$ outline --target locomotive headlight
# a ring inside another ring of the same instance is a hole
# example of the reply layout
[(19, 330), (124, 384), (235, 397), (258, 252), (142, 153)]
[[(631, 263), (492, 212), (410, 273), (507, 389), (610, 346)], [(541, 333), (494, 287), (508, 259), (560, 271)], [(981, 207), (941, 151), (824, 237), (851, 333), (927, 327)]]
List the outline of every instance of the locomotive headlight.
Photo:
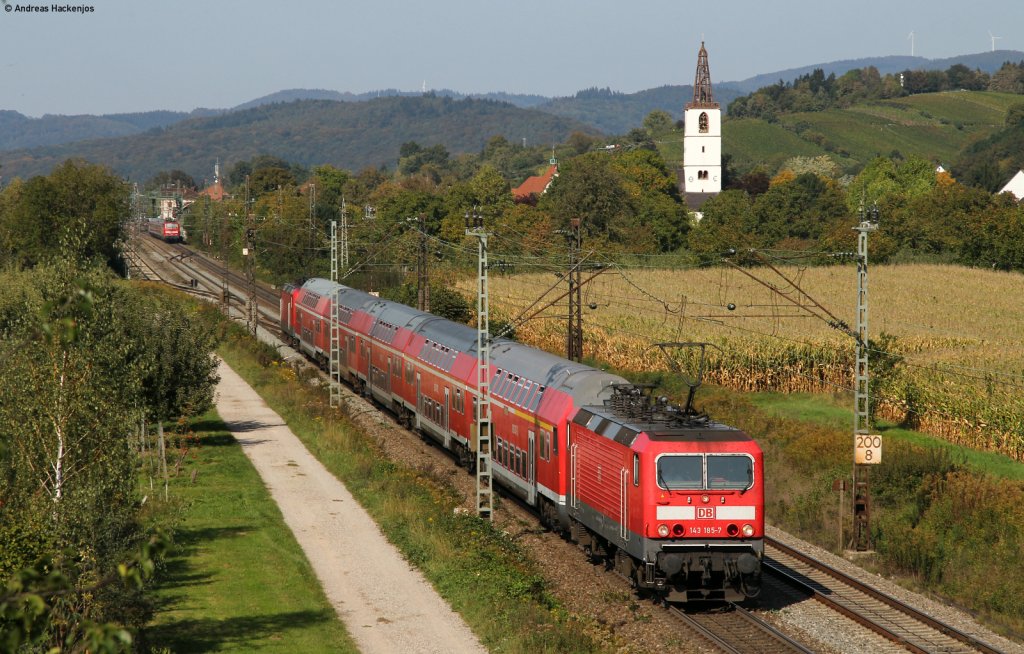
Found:
[(669, 527), (665, 524), (661, 524), (658, 528), (658, 535), (664, 538), (669, 536)]
[(742, 528), (742, 532), (745, 537), (749, 537), (753, 536), (754, 532), (753, 526), (749, 524), (745, 524)]

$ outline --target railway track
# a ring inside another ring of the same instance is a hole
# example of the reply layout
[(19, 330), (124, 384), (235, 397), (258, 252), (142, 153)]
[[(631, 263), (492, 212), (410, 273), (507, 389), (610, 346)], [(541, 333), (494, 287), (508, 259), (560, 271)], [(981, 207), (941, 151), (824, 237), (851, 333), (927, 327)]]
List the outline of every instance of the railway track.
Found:
[(921, 654), (941, 653), (948, 654), (972, 653), (1001, 654), (1001, 651), (975, 637), (960, 631), (896, 599), (774, 539), (766, 537), (765, 571), (792, 584), (807, 589), (820, 602), (909, 651)]
[[(222, 301), (224, 281), (227, 280), (227, 301), (228, 307), (244, 314), (248, 295), (248, 282), (245, 276), (236, 272), (201, 252), (183, 244), (169, 244), (142, 234), (136, 242), (136, 253), (149, 271), (145, 278), (162, 282), (183, 291), (217, 301)], [(280, 297), (278, 291), (257, 280), (256, 291), (260, 327), (277, 334), (277, 327)], [(160, 258), (162, 271), (156, 269), (152, 262), (146, 261), (150, 257)]]
[[(773, 539), (766, 537), (765, 573), (779, 578), (778, 585), (794, 589), (800, 594), (810, 595), (828, 607), (911, 652), (946, 653), (997, 653), (1001, 651), (968, 634), (963, 633)], [(722, 652), (814, 652), (741, 606), (727, 605), (695, 614), (673, 606), (668, 608), (669, 614)], [(189, 292), (220, 298), (222, 281), (225, 273), (223, 265), (186, 246), (151, 240), (143, 249), (157, 254), (185, 279), (199, 275), (201, 289), (162, 279), (160, 280)], [(279, 291), (257, 283), (257, 297), (261, 315), (261, 326), (275, 333), (279, 298)], [(247, 282), (244, 276), (228, 270), (229, 299), (244, 308)]]
[(809, 649), (792, 639), (748, 610), (735, 604), (729, 604), (717, 609), (692, 614), (674, 606), (668, 609), (671, 614), (716, 647), (730, 654), (814, 654), (815, 650)]

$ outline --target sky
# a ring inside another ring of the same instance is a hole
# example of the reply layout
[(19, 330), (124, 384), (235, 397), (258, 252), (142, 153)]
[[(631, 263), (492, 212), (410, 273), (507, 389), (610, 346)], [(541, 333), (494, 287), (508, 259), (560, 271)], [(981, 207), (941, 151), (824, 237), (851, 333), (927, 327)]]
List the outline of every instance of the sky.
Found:
[[(24, 11), (22, 0), (0, 0), (0, 108), (36, 117), (46, 114), (99, 114), (159, 110), (189, 111), (197, 107), (226, 108), (284, 89), (303, 88), (358, 92), (390, 88), (405, 90), (446, 88), (465, 93), (505, 92), (565, 96), (595, 85), (627, 93), (670, 84), (692, 84), (701, 39), (707, 44), (712, 82), (740, 80), (759, 74), (836, 60), (902, 54), (942, 58), (991, 50), (993, 34), (997, 49), (1024, 50), (1024, 3), (1020, 0), (929, 1), (737, 0), (522, 0), (516, 3), (487, 0), (177, 0), (79, 0), (73, 5), (45, 4), (46, 13)], [(56, 6), (86, 8), (82, 13), (55, 12)]]

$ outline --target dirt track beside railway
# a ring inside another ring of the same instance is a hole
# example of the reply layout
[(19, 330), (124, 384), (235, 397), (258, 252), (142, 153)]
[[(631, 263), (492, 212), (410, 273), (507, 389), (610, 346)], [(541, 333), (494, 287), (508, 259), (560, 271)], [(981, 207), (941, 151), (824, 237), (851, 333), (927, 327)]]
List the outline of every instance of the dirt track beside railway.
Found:
[(216, 402), (217, 410), (259, 473), (312, 566), (328, 598), (363, 653), (421, 652), (425, 653), (478, 654), (486, 651), (458, 614), (453, 612), (418, 571), (411, 567), (381, 533), (377, 526), (341, 483), (315, 459), (281, 419), (232, 368), (221, 362)]

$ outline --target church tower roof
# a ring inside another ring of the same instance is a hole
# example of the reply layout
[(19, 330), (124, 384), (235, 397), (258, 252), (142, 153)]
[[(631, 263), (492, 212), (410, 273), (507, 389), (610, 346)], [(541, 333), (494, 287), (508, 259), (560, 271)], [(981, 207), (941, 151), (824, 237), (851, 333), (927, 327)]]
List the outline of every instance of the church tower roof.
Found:
[(716, 109), (720, 108), (720, 104), (713, 100), (711, 80), (708, 62), (708, 54), (703, 41), (699, 50), (694, 87), (694, 94), (693, 101), (686, 104), (686, 109), (701, 108)]

